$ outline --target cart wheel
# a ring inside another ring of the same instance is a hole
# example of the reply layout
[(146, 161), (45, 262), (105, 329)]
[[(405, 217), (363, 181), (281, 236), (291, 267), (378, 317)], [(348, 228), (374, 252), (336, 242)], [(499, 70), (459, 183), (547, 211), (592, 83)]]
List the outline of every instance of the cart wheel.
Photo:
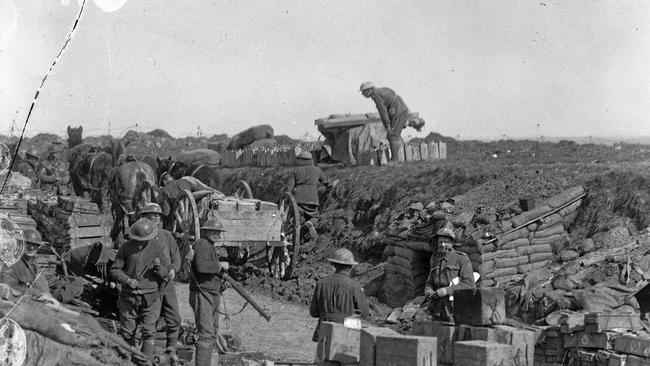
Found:
[(295, 199), (291, 193), (284, 192), (279, 203), (279, 208), (283, 220), (281, 228), (281, 239), (285, 245), (281, 247), (269, 247), (267, 251), (267, 260), (270, 276), (286, 280), (290, 278), (297, 262), (300, 249), (300, 213)]
[(173, 211), (172, 226), (172, 233), (181, 233), (185, 234), (193, 231), (197, 240), (200, 238), (200, 222), (198, 213), (196, 203), (191, 192), (187, 190), (183, 190), (177, 197), (175, 207)]
[(234, 187), (234, 191), (233, 196), (236, 198), (240, 198), (253, 199), (253, 196), (252, 191), (249, 185), (246, 181), (242, 180), (238, 180), (235, 185)]

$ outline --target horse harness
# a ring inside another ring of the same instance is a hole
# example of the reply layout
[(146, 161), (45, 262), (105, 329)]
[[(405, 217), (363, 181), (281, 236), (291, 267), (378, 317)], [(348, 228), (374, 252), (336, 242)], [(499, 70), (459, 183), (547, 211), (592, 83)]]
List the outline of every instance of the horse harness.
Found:
[[(92, 170), (92, 168), (97, 158), (102, 154), (108, 154), (100, 151), (100, 152), (96, 153), (94, 157), (91, 159), (88, 170), (88, 180), (85, 179), (77, 172), (80, 164), (79, 163), (75, 164), (75, 170), (73, 173), (78, 177), (84, 188), (94, 191), (100, 191), (108, 188), (108, 184), (102, 187), (96, 187), (91, 183), (89, 181), (92, 178), (90, 177)], [(85, 155), (86, 158), (89, 155)]]

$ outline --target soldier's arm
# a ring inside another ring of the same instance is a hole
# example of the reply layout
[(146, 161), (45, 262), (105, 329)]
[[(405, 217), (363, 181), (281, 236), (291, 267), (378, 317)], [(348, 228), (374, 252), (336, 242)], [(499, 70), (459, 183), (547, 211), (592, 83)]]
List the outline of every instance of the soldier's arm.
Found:
[(363, 290), (360, 285), (355, 288), (354, 297), (355, 309), (360, 311), (363, 319), (369, 319), (369, 305), (367, 299)]
[(451, 295), (455, 290), (466, 289), (471, 289), (475, 287), (475, 284), (473, 275), (473, 271), (471, 263), (469, 259), (466, 255), (462, 254), (459, 260), (459, 281), (458, 285), (454, 285), (448, 286), (448, 294)]
[(194, 247), (195, 253), (193, 261), (194, 267), (197, 273), (208, 274), (217, 274), (221, 273), (222, 269), (220, 262), (216, 259), (212, 259), (209, 251), (211, 249), (208, 243), (201, 240), (195, 243)]
[(32, 286), (32, 288), (40, 292), (41, 294), (46, 295), (51, 295), (48, 282), (47, 281), (46, 277), (42, 270), (39, 270)]
[(315, 318), (321, 317), (320, 316), (320, 312), (318, 300), (318, 294), (320, 291), (321, 284), (317, 284), (316, 288), (314, 289), (314, 293), (313, 293), (309, 311), (311, 316)]
[(170, 245), (171, 249), (170, 251), (172, 266), (172, 267), (176, 273), (180, 270), (181, 263), (180, 252), (177, 244), (175, 240), (171, 234), (167, 236), (169, 241), (170, 239)]
[(384, 99), (380, 94), (374, 93), (372, 98), (376, 105), (376, 107), (381, 118), (382, 122), (384, 126), (387, 131), (390, 129), (390, 119), (388, 113), (387, 107), (386, 107)]
[(118, 250), (117, 254), (110, 271), (111, 278), (116, 282), (121, 284), (125, 284), (130, 278), (123, 270), (125, 263), (125, 251), (126, 245), (122, 245)]

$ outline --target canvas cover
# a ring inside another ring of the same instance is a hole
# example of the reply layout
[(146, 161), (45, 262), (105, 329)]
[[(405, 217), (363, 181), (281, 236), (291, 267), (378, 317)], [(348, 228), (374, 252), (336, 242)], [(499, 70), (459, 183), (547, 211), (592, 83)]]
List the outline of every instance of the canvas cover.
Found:
[[(328, 152), (332, 160), (336, 162), (340, 162), (351, 165), (356, 165), (358, 158), (361, 153), (379, 148), (382, 144), (387, 147), (390, 146), (386, 137), (386, 131), (380, 118), (377, 113), (366, 113), (368, 114), (344, 115), (332, 115), (328, 117), (317, 119), (316, 124), (320, 133), (325, 137), (324, 150)], [(417, 125), (420, 129), (424, 122), (416, 113), (410, 113), (407, 125), (415, 127), (417, 120)]]
[(196, 150), (185, 151), (178, 154), (175, 159), (178, 162), (190, 165), (193, 164), (201, 164), (211, 166), (219, 166), (221, 161), (221, 155), (217, 152), (213, 150), (207, 149), (194, 149)]

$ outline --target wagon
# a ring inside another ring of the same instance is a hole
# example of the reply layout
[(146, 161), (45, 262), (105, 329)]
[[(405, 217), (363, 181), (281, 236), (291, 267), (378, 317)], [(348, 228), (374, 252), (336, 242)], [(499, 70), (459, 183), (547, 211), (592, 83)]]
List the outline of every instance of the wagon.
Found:
[(172, 218), (172, 231), (179, 237), (190, 239), (200, 239), (200, 228), (208, 219), (217, 219), (225, 228), (220, 246), (226, 249), (230, 264), (242, 266), (251, 258), (263, 259), (272, 277), (284, 279), (289, 279), (298, 260), (300, 247), (300, 226), (298, 206), (293, 196), (287, 192), (283, 193), (278, 203), (254, 199), (250, 188), (246, 182), (238, 180), (232, 196), (214, 195), (198, 195), (185, 190), (177, 197)]

